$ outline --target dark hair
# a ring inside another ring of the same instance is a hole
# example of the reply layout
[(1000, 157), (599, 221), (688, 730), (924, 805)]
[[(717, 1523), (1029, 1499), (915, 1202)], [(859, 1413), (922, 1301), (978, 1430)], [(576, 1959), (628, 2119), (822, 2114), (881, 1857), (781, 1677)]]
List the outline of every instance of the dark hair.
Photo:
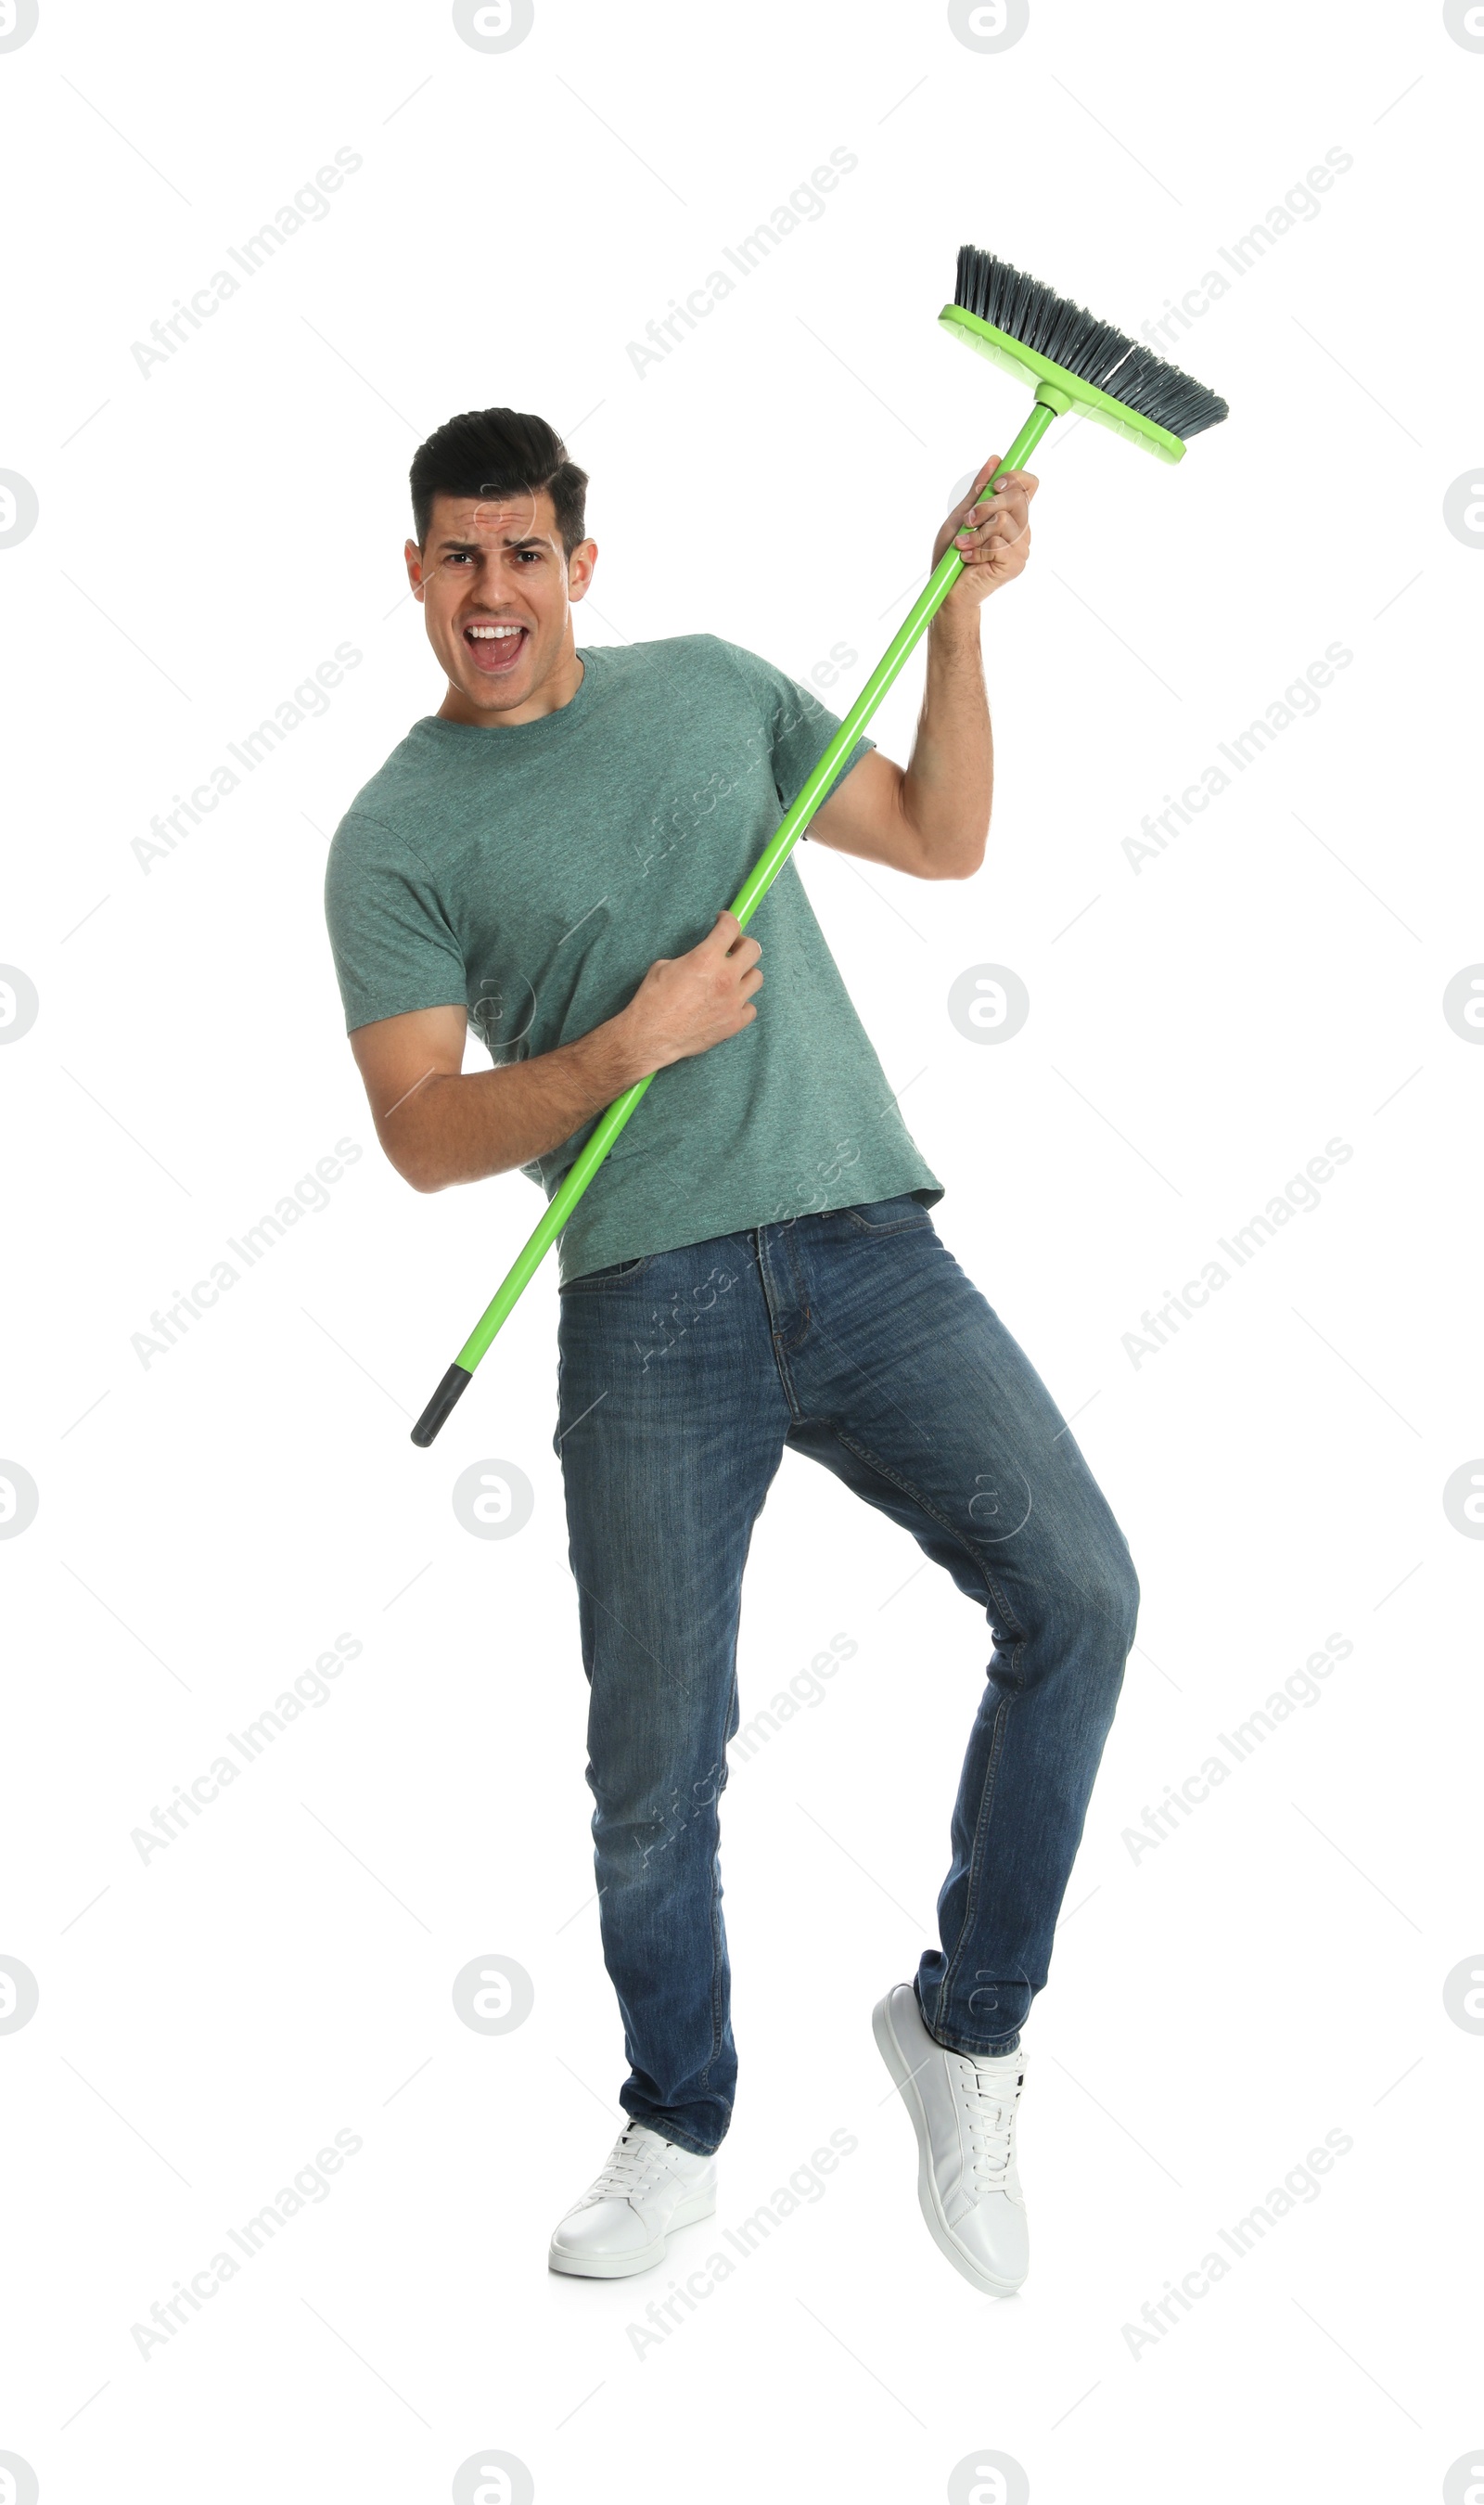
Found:
[(435, 494), (480, 498), (546, 490), (551, 496), (564, 547), (568, 557), (585, 535), (585, 494), (588, 475), (570, 461), (561, 438), (546, 421), (503, 406), (453, 416), (416, 450), (409, 476), (418, 547), (426, 545)]

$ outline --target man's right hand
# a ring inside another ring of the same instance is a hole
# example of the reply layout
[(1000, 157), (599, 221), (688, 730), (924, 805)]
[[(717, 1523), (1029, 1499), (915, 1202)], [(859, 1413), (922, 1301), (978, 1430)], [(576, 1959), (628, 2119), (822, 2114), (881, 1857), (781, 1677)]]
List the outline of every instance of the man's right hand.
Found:
[(758, 1012), (752, 1002), (764, 979), (758, 969), (760, 943), (742, 932), (735, 914), (722, 908), (711, 933), (688, 953), (652, 964), (628, 1006), (613, 1023), (627, 1028), (643, 1072), (657, 1071), (677, 1060), (705, 1052), (753, 1022)]
[(392, 1016), (355, 1029), (350, 1038), (382, 1146), (394, 1167), (418, 1190), (431, 1191), (510, 1170), (545, 1155), (639, 1080), (674, 1061), (704, 1052), (756, 1019), (753, 996), (762, 984), (759, 943), (742, 933), (734, 913), (722, 910), (711, 933), (686, 955), (654, 962), (626, 1008), (574, 1041), (491, 1071), (463, 1073), (467, 1015), (462, 1006), (441, 1006)]

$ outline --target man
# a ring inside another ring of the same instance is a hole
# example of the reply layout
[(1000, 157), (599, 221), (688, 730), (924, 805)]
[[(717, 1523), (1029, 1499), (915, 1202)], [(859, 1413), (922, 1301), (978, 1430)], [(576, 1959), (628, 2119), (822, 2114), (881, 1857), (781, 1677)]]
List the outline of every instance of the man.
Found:
[[(406, 566), (447, 690), (355, 799), (331, 844), (326, 906), (351, 1040), (384, 1152), (417, 1190), (523, 1170), (551, 1196), (604, 1108), (646, 1073), (659, 1075), (561, 1236), (558, 1429), (590, 1711), (588, 1766), (604, 1957), (625, 2022), (628, 2123), (599, 2177), (555, 2229), (550, 2266), (575, 2276), (623, 2276), (660, 2264), (671, 2233), (710, 2213), (737, 2076), (717, 1852), (717, 1805), (740, 1714), (735, 1663), (742, 1579), (752, 1529), (786, 1446), (824, 1465), (914, 1537), (987, 1615), (995, 1642), (953, 1809), (937, 1945), (875, 2010), (875, 2035), (918, 2134), (920, 2207), (940, 2250), (979, 2288), (1009, 2294), (1027, 2271), (1025, 2216), (1014, 2152), (1023, 2020), (1046, 1976), (1052, 1937), (1134, 1631), (1138, 1589), (1125, 1541), (1046, 1387), (938, 1236), (929, 1213), (944, 1191), (909, 1134), (789, 860), (743, 934), (725, 909), (838, 723), (772, 664), (709, 635), (578, 651), (571, 617), (598, 561), (584, 523), (585, 477), (542, 420), (496, 408), (449, 420), (415, 455)], [(993, 755), (980, 653), (980, 604), (1025, 566), (1035, 477), (1015, 473), (990, 495), (991, 460), (937, 536), (965, 565), (929, 633), (924, 702), (906, 772), (860, 740), (811, 823), (811, 840), (924, 879), (969, 879), (984, 858)], [(825, 1909), (811, 1910), (803, 1954), (829, 1955)], [(462, 1074), (470, 1018), (495, 1066)]]

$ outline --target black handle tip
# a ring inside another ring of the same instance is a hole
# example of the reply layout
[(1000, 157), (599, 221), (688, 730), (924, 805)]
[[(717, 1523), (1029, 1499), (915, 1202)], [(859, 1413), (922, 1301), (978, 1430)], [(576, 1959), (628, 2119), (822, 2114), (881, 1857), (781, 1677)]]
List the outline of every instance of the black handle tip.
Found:
[(427, 1406), (411, 1431), (411, 1439), (417, 1447), (426, 1448), (431, 1444), (472, 1378), (471, 1374), (456, 1361), (448, 1369)]

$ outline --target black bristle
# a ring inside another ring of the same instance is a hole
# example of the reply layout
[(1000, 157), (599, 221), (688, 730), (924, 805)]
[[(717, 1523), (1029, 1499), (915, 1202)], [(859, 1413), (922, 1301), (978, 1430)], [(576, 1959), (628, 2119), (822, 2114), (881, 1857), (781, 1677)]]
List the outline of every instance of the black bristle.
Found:
[(958, 255), (954, 303), (1185, 441), (1228, 417), (1228, 405), (1215, 393), (1124, 334), (989, 253), (965, 245)]

